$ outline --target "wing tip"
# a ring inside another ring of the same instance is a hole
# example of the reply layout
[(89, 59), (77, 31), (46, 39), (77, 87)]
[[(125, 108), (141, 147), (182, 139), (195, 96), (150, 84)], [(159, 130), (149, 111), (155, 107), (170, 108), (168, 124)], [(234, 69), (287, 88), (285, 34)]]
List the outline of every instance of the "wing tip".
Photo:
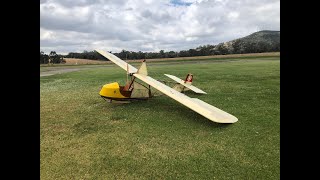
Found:
[[(230, 124), (234, 123), (238, 121), (238, 118), (233, 115), (230, 114), (226, 112), (221, 110), (223, 112), (222, 114), (217, 112), (213, 114), (216, 114), (214, 115), (212, 114), (208, 116), (204, 116), (207, 118), (212, 121), (217, 123)], [(223, 115), (221, 116), (218, 115)]]
[(233, 116), (227, 119), (220, 123), (222, 123), (231, 124), (237, 122), (238, 120), (238, 118), (234, 117), (236, 116), (230, 115)]
[(238, 121), (238, 119), (237, 118), (233, 118), (231, 119), (218, 120), (214, 120), (210, 119), (212, 121), (218, 123), (228, 124), (232, 124)]
[(113, 54), (107, 51), (106, 51), (99, 49), (95, 49), (93, 50), (101, 54), (105, 53), (111, 55), (109, 54), (113, 55)]

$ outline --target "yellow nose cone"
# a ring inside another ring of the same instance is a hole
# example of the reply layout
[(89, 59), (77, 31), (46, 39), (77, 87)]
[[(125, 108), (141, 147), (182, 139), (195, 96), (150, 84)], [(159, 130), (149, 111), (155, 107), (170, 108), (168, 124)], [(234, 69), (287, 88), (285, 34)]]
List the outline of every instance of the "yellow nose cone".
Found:
[(105, 84), (100, 91), (100, 96), (103, 96), (109, 98), (107, 97), (112, 98), (127, 98), (121, 94), (120, 91), (120, 87), (118, 83), (117, 82), (113, 82), (115, 83)]

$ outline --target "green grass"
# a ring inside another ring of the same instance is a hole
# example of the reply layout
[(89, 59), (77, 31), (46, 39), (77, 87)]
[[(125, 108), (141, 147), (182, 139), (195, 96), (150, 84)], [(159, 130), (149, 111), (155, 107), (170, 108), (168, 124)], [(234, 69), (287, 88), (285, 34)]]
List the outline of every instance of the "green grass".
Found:
[(214, 123), (166, 96), (160, 96), (144, 101), (125, 104), (108, 103), (101, 98), (98, 93), (102, 85), (116, 81), (124, 84), (126, 77), (125, 71), (118, 67), (111, 67), (92, 69), (44, 77), (40, 77), (40, 118), (40, 175), (41, 179), (280, 179), (280, 65), (279, 56), (270, 60), (243, 60), (211, 63), (153, 65), (148, 67), (149, 75), (156, 79), (169, 80), (163, 73), (171, 74), (183, 79), (189, 71), (194, 74), (194, 85), (208, 93), (207, 95), (197, 95), (190, 92), (189, 96), (198, 98), (236, 116), (240, 121), (230, 125)]

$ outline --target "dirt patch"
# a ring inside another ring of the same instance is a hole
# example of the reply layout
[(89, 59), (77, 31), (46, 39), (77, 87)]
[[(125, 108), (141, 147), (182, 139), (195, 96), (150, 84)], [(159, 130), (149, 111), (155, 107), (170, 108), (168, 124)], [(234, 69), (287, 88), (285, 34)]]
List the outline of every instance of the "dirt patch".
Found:
[(69, 65), (76, 65), (91, 64), (108, 64), (112, 62), (108, 61), (94, 60), (81, 59), (71, 58), (70, 58), (65, 58), (63, 59), (67, 62), (64, 64)]
[(112, 67), (112, 65), (108, 66), (96, 66), (92, 65), (91, 67), (85, 66), (73, 67), (67, 66), (51, 67), (46, 67), (45, 66), (46, 70), (40, 71), (40, 77), (44, 76), (48, 76), (52, 75), (65, 73), (77, 71), (89, 69), (98, 68)]
[(40, 72), (40, 77), (45, 76), (49, 76), (51, 75), (64, 73), (76, 71), (82, 70), (78, 68), (73, 68), (71, 69), (61, 69), (49, 71), (44, 72)]

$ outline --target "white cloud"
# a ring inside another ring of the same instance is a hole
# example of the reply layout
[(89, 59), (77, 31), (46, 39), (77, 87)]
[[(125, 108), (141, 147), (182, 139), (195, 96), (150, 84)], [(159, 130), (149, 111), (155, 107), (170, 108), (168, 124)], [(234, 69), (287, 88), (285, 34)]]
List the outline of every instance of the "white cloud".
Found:
[(227, 17), (232, 21), (236, 20), (239, 16), (239, 13), (237, 12), (232, 12), (228, 13)]
[(280, 30), (280, 0), (274, 0), (251, 1), (243, 0), (234, 1), (224, 0), (181, 0), (177, 1), (167, 0), (81, 0), (77, 1), (67, 0), (40, 0), (40, 49), (47, 53), (53, 50), (59, 53), (90, 51), (96, 48), (100, 48), (117, 52), (123, 49), (134, 51), (158, 51), (162, 49), (167, 51), (172, 50), (185, 50), (207, 44), (215, 44), (248, 35), (258, 30)]

